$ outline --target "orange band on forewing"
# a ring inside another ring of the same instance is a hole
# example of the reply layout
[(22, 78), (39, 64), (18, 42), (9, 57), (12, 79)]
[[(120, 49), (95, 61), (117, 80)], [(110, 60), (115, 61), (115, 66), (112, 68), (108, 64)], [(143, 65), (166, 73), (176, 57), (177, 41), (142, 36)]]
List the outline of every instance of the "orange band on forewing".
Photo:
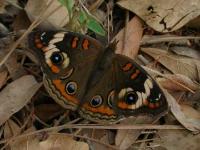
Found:
[(122, 69), (124, 70), (122, 71), (129, 71), (132, 67), (133, 65), (130, 63), (128, 63), (124, 65)]
[(61, 80), (53, 80), (53, 83), (56, 88), (66, 100), (67, 101), (69, 101), (77, 105), (79, 104), (79, 100), (77, 99), (73, 96), (67, 94), (65, 90), (65, 84), (62, 83)]
[(84, 104), (83, 107), (88, 111), (96, 113), (105, 114), (111, 116), (111, 115), (115, 115), (114, 111), (112, 111), (114, 110), (108, 107), (102, 106), (104, 105), (95, 108), (90, 106), (89, 104)]
[(59, 73), (60, 71), (60, 70), (57, 66), (53, 65), (51, 67), (51, 71), (54, 73)]
[(89, 48), (89, 41), (86, 39), (84, 39), (82, 45), (82, 46), (84, 50), (88, 50)]
[(135, 79), (140, 73), (139, 69), (138, 71), (137, 69), (136, 72), (135, 72), (131, 75), (131, 79)]
[(77, 48), (78, 44), (78, 37), (74, 37), (72, 41), (71, 47), (73, 48)]
[(36, 37), (35, 42), (34, 40), (36, 48), (40, 49), (43, 48), (43, 44), (41, 43), (40, 39)]
[(36, 47), (39, 49), (40, 49), (44, 46), (40, 43), (36, 43)]

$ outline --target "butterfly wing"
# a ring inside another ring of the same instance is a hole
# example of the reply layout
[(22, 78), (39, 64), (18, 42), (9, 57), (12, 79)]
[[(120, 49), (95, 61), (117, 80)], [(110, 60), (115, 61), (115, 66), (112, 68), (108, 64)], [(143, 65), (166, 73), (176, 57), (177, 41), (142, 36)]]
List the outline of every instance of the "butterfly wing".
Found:
[(115, 109), (122, 115), (128, 116), (133, 115), (144, 114), (157, 115), (167, 110), (168, 106), (164, 95), (162, 91), (158, 85), (155, 81), (144, 69), (131, 59), (125, 56), (121, 55), (116, 55), (114, 59), (115, 64), (117, 72), (115, 72), (116, 76), (116, 90), (117, 96), (115, 96), (116, 100), (115, 99), (114, 105)]
[(44, 75), (44, 84), (49, 94), (60, 104), (64, 107), (69, 108), (70, 105), (72, 109), (76, 109), (79, 104), (81, 99), (85, 92), (88, 81), (91, 73), (95, 67), (99, 56), (100, 56), (104, 49), (102, 44), (92, 38), (76, 33), (60, 31), (51, 31), (43, 32), (37, 31), (39, 32), (34, 32), (29, 35), (29, 44), (30, 48), (34, 50), (40, 60), (42, 68)]

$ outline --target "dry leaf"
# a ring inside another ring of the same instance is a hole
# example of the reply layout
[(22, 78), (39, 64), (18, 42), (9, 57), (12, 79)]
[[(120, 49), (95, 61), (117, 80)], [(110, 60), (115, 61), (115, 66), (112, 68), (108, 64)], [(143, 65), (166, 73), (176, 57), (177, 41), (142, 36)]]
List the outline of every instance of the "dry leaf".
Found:
[[(47, 18), (47, 20), (41, 23), (40, 27), (47, 29), (51, 29), (57, 27), (62, 27), (67, 24), (68, 20), (69, 20), (68, 15), (67, 9), (63, 6), (61, 8), (56, 11), (51, 15)], [(25, 10), (28, 16), (32, 22), (36, 19), (37, 19), (41, 12), (43, 8), (47, 7), (48, 3), (49, 5), (50, 0), (33, 0), (35, 1), (29, 0), (25, 8)], [(56, 8), (61, 5), (57, 0), (54, 0), (50, 7), (49, 6), (46, 10), (46, 14), (47, 14)]]
[(0, 125), (1, 125), (7, 120), (15, 113), (18, 111), (27, 104), (27, 103), (41, 86), (43, 84), (37, 82), (34, 77), (30, 75), (26, 75), (16, 80), (9, 84), (1, 91), (0, 96)]
[[(116, 40), (118, 42), (116, 48), (116, 53), (122, 54), (127, 56), (131, 58), (135, 58), (137, 56), (141, 40), (143, 32), (142, 22), (141, 21), (138, 17), (134, 17), (127, 25), (126, 30), (124, 28), (115, 36), (113, 40)], [(124, 33), (124, 29), (125, 31), (127, 33)], [(124, 36), (125, 34), (125, 38)]]
[[(141, 133), (142, 130), (118, 130), (117, 133), (115, 140), (115, 143), (119, 148), (120, 149), (124, 150), (128, 148), (134, 143), (135, 143), (135, 142)], [(136, 118), (129, 118), (125, 120), (124, 120), (120, 123), (123, 123), (127, 125), (128, 124), (139, 124), (137, 123), (148, 124), (153, 122), (151, 121), (153, 121), (151, 117), (145, 116), (140, 116), (139, 118), (139, 116)]]
[(189, 77), (190, 79), (195, 80), (199, 80), (198, 73), (198, 68), (200, 68), (200, 62), (199, 60), (195, 60), (187, 57), (180, 56), (167, 52), (164, 50), (156, 48), (141, 48), (141, 51), (149, 55), (155, 59), (155, 60), (159, 62), (172, 72), (175, 74), (182, 74)]
[(200, 16), (198, 16), (198, 17), (194, 19), (187, 24), (188, 27), (195, 28), (199, 29), (200, 23)]
[(167, 150), (199, 150), (200, 148), (200, 143), (199, 145), (200, 138), (200, 134), (196, 135), (194, 135), (191, 133), (187, 131), (179, 130), (160, 130), (158, 133), (162, 140), (161, 140), (162, 142), (158, 144), (165, 148)]
[(0, 13), (3, 13), (1, 14), (5, 13), (5, 7), (7, 3), (6, 4), (6, 0), (0, 0)]
[(179, 122), (187, 129), (191, 131), (196, 132), (198, 133), (200, 130), (200, 124), (196, 124), (196, 122), (193, 122), (185, 116), (185, 114), (181, 111), (181, 107), (180, 106), (172, 96), (165, 90), (163, 90), (167, 100), (172, 113)]
[(1, 90), (2, 86), (4, 86), (7, 81), (7, 77), (8, 73), (5, 69), (4, 71), (0, 72), (0, 88)]
[(196, 124), (197, 127), (198, 125), (200, 130), (200, 112), (196, 110), (192, 107), (188, 105), (181, 104), (181, 109), (182, 111), (185, 115), (188, 120), (194, 124)]
[(118, 2), (118, 5), (131, 11), (138, 15), (141, 18), (150, 26), (157, 31), (162, 32), (170, 32), (179, 29), (191, 20), (199, 16), (200, 14), (200, 1), (198, 0), (182, 1), (184, 0), (158, 0), (160, 1), (154, 0), (150, 0), (152, 1), (146, 0), (138, 0), (133, 2), (132, 0), (122, 0)]
[(48, 139), (39, 143), (39, 150), (47, 150), (51, 149), (62, 150), (89, 150), (89, 148), (88, 144), (84, 142), (80, 142), (73, 140), (73, 138), (63, 134), (59, 134), (53, 135), (53, 134), (49, 136)]
[(192, 57), (190, 58), (200, 59), (200, 52), (191, 48), (180, 46), (174, 46), (170, 48), (170, 50), (179, 55), (183, 56)]
[(5, 64), (5, 65), (7, 68), (12, 79), (16, 79), (22, 76), (23, 75), (27, 74), (26, 73), (24, 69), (21, 64), (17, 61), (17, 57), (16, 53), (13, 53), (7, 60)]
[(15, 19), (14, 20), (13, 24), (12, 25), (14, 31), (19, 32), (20, 30), (27, 29), (29, 27), (30, 23), (30, 21), (26, 13), (24, 12), (26, 11), (20, 11), (17, 15)]
[(163, 34), (165, 35), (144, 35), (141, 42), (141, 45), (154, 44), (164, 42), (170, 42), (170, 44), (179, 45), (188, 45), (188, 43), (190, 43), (189, 39), (196, 39), (196, 40), (200, 39), (200, 37), (188, 36), (180, 36), (168, 34)]
[[(191, 79), (186, 76), (179, 74), (169, 75), (171, 74), (166, 74), (164, 75), (168, 78), (157, 78), (157, 80), (162, 86), (163, 87), (166, 89), (168, 89), (174, 91), (188, 91), (187, 89), (175, 83), (176, 82), (180, 83), (181, 84), (188, 88), (190, 88), (190, 89), (195, 91), (196, 90), (199, 88), (197, 84), (194, 83)], [(171, 81), (176, 81), (174, 82)]]
[(22, 138), (15, 141), (11, 143), (10, 148), (11, 146), (11, 150), (48, 150), (89, 150), (89, 147), (87, 143), (83, 142), (78, 142), (72, 139), (73, 138), (63, 134), (57, 134), (53, 135), (52, 133), (45, 141), (41, 141), (40, 143), (39, 139), (35, 136), (34, 135)]
[(19, 134), (21, 130), (19, 126), (19, 125), (16, 124), (13, 120), (9, 119), (10, 120), (6, 121), (4, 128), (4, 138), (8, 139), (9, 138)]

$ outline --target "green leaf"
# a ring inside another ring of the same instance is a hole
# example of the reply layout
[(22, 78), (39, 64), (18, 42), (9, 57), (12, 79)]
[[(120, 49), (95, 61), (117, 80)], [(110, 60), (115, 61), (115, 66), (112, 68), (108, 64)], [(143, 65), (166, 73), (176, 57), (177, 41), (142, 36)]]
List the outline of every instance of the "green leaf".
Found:
[(83, 11), (81, 11), (79, 17), (79, 22), (82, 24), (86, 24), (87, 28), (98, 34), (102, 36), (105, 36), (106, 35), (106, 31), (104, 29), (100, 24), (98, 21), (91, 16), (90, 16)]
[(72, 18), (72, 13), (74, 4), (74, 0), (58, 0), (61, 4), (67, 8), (69, 15), (70, 18)]

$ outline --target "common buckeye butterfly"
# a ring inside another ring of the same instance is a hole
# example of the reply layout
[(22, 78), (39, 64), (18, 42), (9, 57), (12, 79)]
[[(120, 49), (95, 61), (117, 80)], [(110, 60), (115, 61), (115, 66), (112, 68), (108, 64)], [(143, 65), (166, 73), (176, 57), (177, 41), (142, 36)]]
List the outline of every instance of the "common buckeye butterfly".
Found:
[(34, 50), (40, 60), (44, 76), (44, 85), (49, 94), (57, 103), (66, 108), (70, 108), (72, 110), (77, 110), (82, 117), (95, 122), (107, 122), (109, 123), (116, 122), (126, 117), (133, 116), (140, 114), (144, 114), (157, 115), (163, 113), (168, 108), (166, 100), (161, 90), (155, 81), (151, 78), (149, 74), (131, 59), (123, 55), (115, 54), (113, 48), (109, 46), (107, 47), (102, 44), (98, 41), (88, 36), (72, 32), (58, 31), (52, 31), (42, 32), (39, 31), (29, 34), (29, 47)]

